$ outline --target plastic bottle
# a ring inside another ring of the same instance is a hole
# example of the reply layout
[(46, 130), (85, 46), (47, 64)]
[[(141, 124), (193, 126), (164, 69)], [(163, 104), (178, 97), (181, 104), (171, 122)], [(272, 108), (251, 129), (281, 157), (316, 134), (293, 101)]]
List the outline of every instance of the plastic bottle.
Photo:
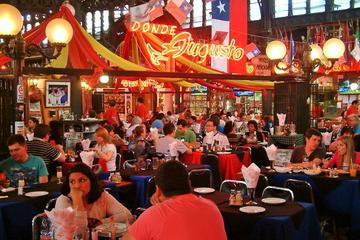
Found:
[(40, 240), (52, 240), (53, 238), (53, 233), (51, 227), (51, 223), (49, 219), (47, 218), (43, 218), (41, 223), (40, 232)]

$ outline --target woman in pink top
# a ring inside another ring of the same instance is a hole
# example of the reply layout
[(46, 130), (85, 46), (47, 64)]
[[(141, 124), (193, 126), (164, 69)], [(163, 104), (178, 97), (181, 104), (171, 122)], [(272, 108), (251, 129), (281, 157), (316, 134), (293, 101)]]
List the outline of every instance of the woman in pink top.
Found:
[(349, 166), (353, 163), (355, 163), (360, 164), (360, 152), (355, 152), (353, 139), (351, 137), (347, 136), (342, 136), (338, 138), (337, 150), (333, 156), (330, 161), (324, 163), (324, 167), (327, 168), (331, 167), (330, 168), (334, 167), (341, 168), (345, 170), (349, 170)]

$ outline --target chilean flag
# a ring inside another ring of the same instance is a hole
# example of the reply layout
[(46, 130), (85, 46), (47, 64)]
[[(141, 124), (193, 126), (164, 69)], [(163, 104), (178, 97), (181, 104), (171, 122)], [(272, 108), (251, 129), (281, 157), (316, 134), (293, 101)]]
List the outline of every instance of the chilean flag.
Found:
[[(222, 44), (227, 45), (234, 38), (236, 47), (244, 48), (247, 44), (247, 19), (248, 1), (244, 0), (213, 0), (211, 4), (212, 4), (212, 40), (217, 33), (218, 32), (226, 32), (228, 33), (225, 39)], [(237, 73), (246, 74), (246, 58), (245, 54), (240, 61), (230, 60), (223, 58), (217, 58), (213, 57), (212, 60), (211, 67), (225, 72), (232, 73)]]

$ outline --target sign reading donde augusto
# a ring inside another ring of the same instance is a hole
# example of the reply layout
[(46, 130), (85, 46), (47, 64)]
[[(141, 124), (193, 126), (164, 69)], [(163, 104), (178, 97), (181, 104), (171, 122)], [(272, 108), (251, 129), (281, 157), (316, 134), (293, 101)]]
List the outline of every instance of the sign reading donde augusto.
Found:
[(157, 50), (152, 47), (150, 43), (146, 43), (147, 50), (150, 56), (152, 62), (156, 65), (160, 65), (162, 61), (168, 61), (170, 55), (172, 58), (176, 58), (185, 54), (195, 57), (199, 57), (199, 63), (204, 62), (208, 56), (211, 57), (228, 58), (226, 59), (240, 60), (244, 56), (244, 52), (243, 48), (236, 47), (234, 38), (231, 40), (229, 45), (198, 43), (192, 42), (192, 35), (188, 32), (181, 32), (176, 34), (176, 26), (161, 25), (161, 24), (144, 23), (136, 22), (136, 21), (132, 23), (130, 30), (134, 32), (140, 31), (145, 33), (162, 34), (172, 35), (173, 36), (172, 40), (168, 43), (164, 43), (160, 45), (161, 51)]

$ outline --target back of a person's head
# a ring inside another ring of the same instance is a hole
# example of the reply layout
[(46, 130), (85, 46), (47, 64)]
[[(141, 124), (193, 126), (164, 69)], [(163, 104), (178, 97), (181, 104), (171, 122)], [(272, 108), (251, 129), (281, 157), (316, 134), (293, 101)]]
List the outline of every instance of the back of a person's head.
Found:
[(38, 119), (34, 117), (30, 117), (29, 120), (30, 120), (37, 125), (39, 124), (39, 120)]
[(141, 117), (137, 116), (136, 115), (133, 119), (133, 123), (136, 124), (141, 124), (142, 122), (142, 121)]
[(109, 132), (107, 133), (109, 133), (114, 130), (114, 127), (111, 125), (108, 124), (103, 127)]
[(345, 134), (353, 136), (354, 135), (354, 131), (352, 127), (348, 126), (347, 126), (345, 127), (344, 127), (341, 129), (340, 136), (343, 136)]
[(7, 142), (7, 146), (12, 146), (10, 145), (18, 144), (23, 146), (27, 144), (26, 143), (24, 136), (20, 134), (14, 134), (16, 135), (12, 135), (8, 138)]
[(167, 111), (167, 115), (170, 116), (172, 115), (172, 112), (171, 111)]
[(355, 135), (353, 138), (355, 151), (358, 152), (360, 152), (360, 135), (358, 134), (359, 135)]
[(168, 135), (173, 133), (175, 131), (175, 127), (173, 123), (166, 123), (163, 128), (164, 135)]
[(140, 97), (136, 100), (140, 103), (144, 103), (144, 98)]
[(177, 126), (181, 125), (183, 127), (187, 127), (187, 123), (186, 120), (182, 119), (179, 119), (177, 122)]
[(178, 161), (168, 161), (159, 167), (156, 173), (155, 180), (155, 184), (158, 186), (165, 197), (169, 197), (179, 195), (186, 194), (191, 192), (188, 177), (188, 173), (183, 164)]
[(191, 116), (191, 118), (195, 123), (197, 120), (196, 116)]
[(358, 104), (358, 100), (354, 100), (353, 102), (352, 100), (352, 105), (354, 105)]
[(232, 121), (228, 121), (225, 123), (224, 130), (224, 134), (226, 135), (230, 133), (233, 129), (234, 127), (234, 123)]
[(43, 139), (42, 138), (46, 137), (46, 135), (50, 135), (51, 131), (51, 130), (50, 126), (49, 126), (45, 124), (40, 124), (36, 126), (34, 130), (34, 137)]
[(322, 137), (321, 133), (317, 130), (313, 128), (308, 128), (305, 133), (305, 137), (308, 139), (310, 139), (313, 135), (316, 136)]
[(166, 116), (162, 113), (159, 113), (156, 118), (156, 119), (161, 120)]

